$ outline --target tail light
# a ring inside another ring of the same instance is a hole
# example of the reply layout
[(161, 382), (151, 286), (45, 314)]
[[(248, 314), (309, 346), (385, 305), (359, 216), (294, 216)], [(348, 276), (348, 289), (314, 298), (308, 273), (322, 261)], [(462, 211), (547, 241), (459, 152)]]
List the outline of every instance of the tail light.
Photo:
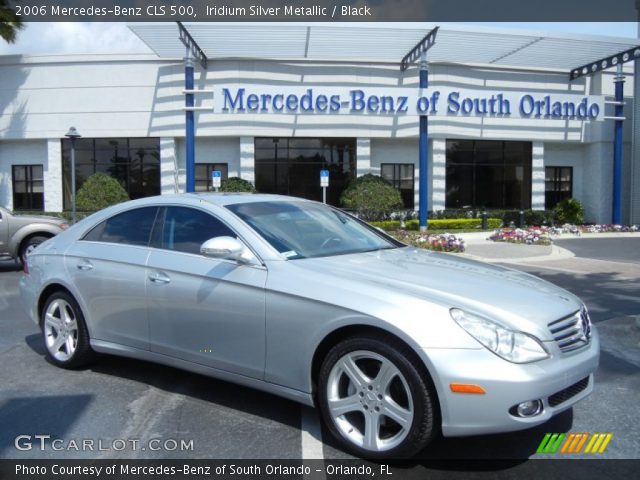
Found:
[(23, 267), (23, 273), (27, 275), (29, 274), (29, 269), (27, 260), (22, 263)]

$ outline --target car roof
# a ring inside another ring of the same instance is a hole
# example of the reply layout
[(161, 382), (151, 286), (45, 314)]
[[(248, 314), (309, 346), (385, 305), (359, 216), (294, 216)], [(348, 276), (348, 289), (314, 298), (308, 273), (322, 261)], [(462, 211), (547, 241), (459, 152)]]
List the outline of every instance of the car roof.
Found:
[(240, 192), (204, 192), (200, 193), (187, 193), (163, 195), (145, 198), (143, 202), (148, 204), (169, 203), (187, 199), (203, 201), (214, 205), (223, 206), (242, 203), (298, 201), (303, 202), (310, 202), (310, 200), (297, 197), (269, 194), (246, 193)]

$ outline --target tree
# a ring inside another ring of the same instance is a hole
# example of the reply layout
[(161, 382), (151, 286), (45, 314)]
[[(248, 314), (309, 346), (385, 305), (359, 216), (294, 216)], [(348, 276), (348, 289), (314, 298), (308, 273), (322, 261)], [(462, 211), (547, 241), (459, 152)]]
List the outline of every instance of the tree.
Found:
[(13, 9), (8, 4), (7, 0), (0, 0), (0, 37), (8, 43), (15, 43), (17, 36), (17, 32), (22, 29), (24, 25)]

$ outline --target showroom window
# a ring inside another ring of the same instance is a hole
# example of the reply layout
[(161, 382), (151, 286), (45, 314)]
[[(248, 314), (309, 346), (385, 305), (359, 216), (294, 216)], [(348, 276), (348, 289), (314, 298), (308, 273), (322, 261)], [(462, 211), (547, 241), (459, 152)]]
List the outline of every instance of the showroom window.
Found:
[(21, 210), (44, 211), (43, 165), (12, 165), (12, 172), (13, 210)]
[(531, 209), (531, 174), (532, 146), (531, 142), (446, 140), (446, 208), (483, 208), (506, 209)]
[[(126, 191), (131, 199), (146, 197), (160, 194), (160, 144), (158, 138), (86, 138), (76, 138), (75, 145), (76, 169), (76, 190), (80, 189), (85, 181), (92, 175), (99, 172), (105, 173), (117, 179)], [(71, 169), (70, 165), (71, 145), (71, 139), (62, 139), (63, 181), (64, 209), (71, 209)]]
[(213, 191), (212, 182), (212, 171), (221, 171), (221, 180), (224, 180), (228, 178), (228, 163), (197, 163), (195, 166), (195, 191), (198, 192)]
[(320, 186), (320, 170), (329, 170), (330, 178), (327, 194), (327, 203), (338, 206), (341, 193), (356, 175), (356, 138), (255, 138), (255, 167), (256, 189), (262, 193), (273, 193), (301, 197), (319, 201), (322, 199), (322, 190)]
[(561, 201), (572, 197), (573, 171), (573, 167), (545, 167), (545, 208), (550, 209), (552, 208)]
[(396, 188), (400, 191), (404, 207), (410, 209), (414, 208), (414, 164), (395, 164), (387, 163), (385, 164), (381, 164), (381, 176), (387, 180)]

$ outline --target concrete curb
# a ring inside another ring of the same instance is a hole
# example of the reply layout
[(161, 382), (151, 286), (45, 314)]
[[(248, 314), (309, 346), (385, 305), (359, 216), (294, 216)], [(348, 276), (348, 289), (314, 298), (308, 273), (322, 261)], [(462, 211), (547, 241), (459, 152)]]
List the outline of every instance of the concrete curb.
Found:
[[(467, 253), (457, 254), (464, 257), (480, 261), (494, 263), (516, 263), (539, 262), (556, 261), (575, 257), (575, 254), (569, 250), (552, 243), (550, 253), (546, 255), (514, 257), (486, 257)], [(565, 240), (576, 240), (606, 238), (628, 238), (635, 237), (640, 239), (640, 232), (622, 232), (618, 233), (610, 232), (605, 233), (589, 233), (580, 235), (568, 234), (560, 236), (552, 237), (552, 241)], [(456, 236), (464, 241), (468, 245), (481, 245), (479, 244), (492, 245), (498, 247), (502, 242), (494, 242), (488, 239), (492, 232), (471, 232), (469, 233), (463, 233)], [(523, 244), (523, 248), (528, 247)]]
[(513, 257), (509, 258), (505, 257), (483, 257), (466, 253), (462, 253), (458, 255), (475, 260), (492, 263), (516, 263), (539, 262), (554, 261), (571, 258), (576, 255), (572, 252), (559, 246), (553, 245), (551, 247), (551, 251), (548, 255), (521, 257)]

